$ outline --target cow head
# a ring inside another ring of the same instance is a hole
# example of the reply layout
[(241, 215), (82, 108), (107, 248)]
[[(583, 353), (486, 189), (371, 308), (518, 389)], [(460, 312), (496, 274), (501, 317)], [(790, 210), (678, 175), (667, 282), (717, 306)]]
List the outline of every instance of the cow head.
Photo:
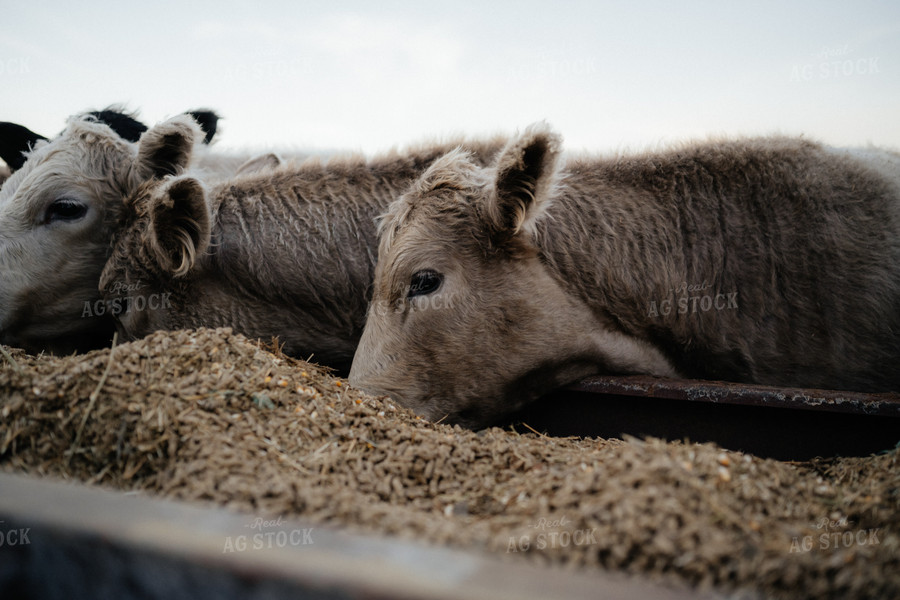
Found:
[(168, 297), (177, 286), (177, 280), (186, 276), (211, 244), (211, 217), (205, 187), (198, 179), (187, 176), (175, 176), (147, 181), (126, 199), (122, 225), (114, 235), (112, 253), (101, 275), (99, 287), (103, 300), (103, 310), (115, 317), (125, 339), (132, 338), (132, 333), (166, 328), (166, 310), (170, 308)]
[(194, 146), (204, 136), (191, 116), (181, 115), (145, 131), (137, 144), (128, 143), (107, 125), (88, 116), (72, 119), (62, 134), (51, 141), (39, 141), (20, 168), (0, 188), (0, 343), (19, 346), (31, 351), (69, 352), (108, 343), (113, 327), (112, 320), (84, 309), (99, 298), (98, 281), (109, 252), (110, 239), (120, 220), (125, 198), (144, 181), (181, 172), (190, 162)]
[(543, 264), (536, 244), (537, 226), (557, 187), (560, 138), (544, 125), (535, 125), (509, 143), (491, 168), (478, 167), (465, 152), (456, 149), (435, 162), (404, 195), (394, 202), (380, 224), (380, 242), (373, 294), (366, 325), (350, 374), (351, 383), (369, 391), (389, 395), (427, 417), (472, 426), (485, 425), (552, 388), (597, 370), (593, 350), (581, 333), (594, 319), (585, 306), (569, 297)]

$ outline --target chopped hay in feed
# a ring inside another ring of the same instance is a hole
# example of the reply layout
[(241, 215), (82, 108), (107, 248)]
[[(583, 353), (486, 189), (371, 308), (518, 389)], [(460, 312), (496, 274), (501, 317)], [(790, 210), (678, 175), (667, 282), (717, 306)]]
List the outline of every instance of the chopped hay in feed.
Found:
[[(843, 598), (900, 597), (900, 457), (897, 450), (868, 457), (786, 463), (725, 450), (715, 445), (633, 439), (554, 438), (493, 428), (476, 432), (424, 421), (388, 399), (369, 396), (317, 366), (290, 358), (225, 329), (163, 332), (113, 348), (70, 357), (34, 356), (9, 348), (0, 357), (0, 466), (4, 471), (59, 478), (162, 497), (308, 521), (354, 531), (393, 536), (587, 571), (606, 568), (666, 582), (727, 591), (749, 589), (774, 597)], [(854, 543), (844, 545), (844, 532), (853, 532)]]

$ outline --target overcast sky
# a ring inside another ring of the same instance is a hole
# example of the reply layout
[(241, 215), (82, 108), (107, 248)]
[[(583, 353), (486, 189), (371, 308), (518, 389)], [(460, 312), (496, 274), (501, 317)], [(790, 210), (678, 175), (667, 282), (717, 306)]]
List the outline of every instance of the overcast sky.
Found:
[(286, 148), (352, 149), (373, 152), (443, 134), (511, 132), (543, 119), (563, 134), (568, 149), (605, 151), (639, 148), (710, 135), (798, 133), (836, 145), (880, 144), (900, 148), (900, 3), (858, 0), (835, 2), (569, 2), (551, 8), (550, 2), (269, 2), (256, 0), (241, 2), (80, 3), (4, 2), (0, 27), (0, 120), (19, 122), (44, 135), (56, 135), (70, 113), (125, 102), (151, 124), (188, 108), (211, 107), (223, 114), (219, 147), (241, 149)]

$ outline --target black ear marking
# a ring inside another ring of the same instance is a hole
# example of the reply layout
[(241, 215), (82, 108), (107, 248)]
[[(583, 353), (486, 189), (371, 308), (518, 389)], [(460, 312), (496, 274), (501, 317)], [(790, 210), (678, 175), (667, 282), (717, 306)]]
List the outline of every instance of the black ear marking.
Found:
[(24, 154), (30, 151), (38, 141), (48, 139), (23, 126), (9, 122), (0, 122), (0, 156), (12, 171), (20, 169), (26, 161)]
[(138, 141), (143, 133), (148, 129), (146, 125), (138, 121), (130, 115), (118, 109), (109, 108), (99, 111), (95, 111), (86, 113), (98, 121), (107, 125), (118, 135), (127, 141), (133, 143)]
[(217, 124), (220, 116), (212, 110), (206, 109), (195, 109), (187, 112), (198, 124), (205, 133), (203, 143), (208, 145), (212, 140), (217, 130)]

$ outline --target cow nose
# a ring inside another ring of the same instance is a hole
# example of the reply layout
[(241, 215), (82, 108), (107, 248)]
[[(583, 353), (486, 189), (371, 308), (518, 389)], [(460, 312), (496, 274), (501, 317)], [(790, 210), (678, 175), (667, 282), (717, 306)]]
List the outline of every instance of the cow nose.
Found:
[(375, 393), (373, 390), (372, 373), (360, 365), (358, 360), (353, 361), (348, 378), (350, 385), (371, 393)]
[(396, 390), (388, 389), (390, 386), (385, 384), (384, 378), (380, 376), (381, 372), (376, 367), (374, 361), (364, 361), (357, 355), (352, 365), (348, 378), (350, 384), (355, 387), (371, 395), (377, 396), (386, 395), (392, 397), (395, 401), (400, 402)]
[(367, 328), (363, 333), (354, 355), (348, 378), (351, 385), (367, 391), (369, 387), (373, 386), (378, 373), (383, 371), (383, 365), (380, 365), (383, 354), (377, 344), (372, 343), (372, 334)]
[(348, 377), (348, 379), (351, 385), (362, 388), (365, 382), (365, 369), (362, 365), (362, 359), (358, 348), (353, 359)]
[(350, 374), (349, 372), (348, 379), (350, 384), (355, 387), (363, 388), (364, 383), (364, 379), (360, 375), (360, 370), (357, 366), (355, 361), (351, 365)]

